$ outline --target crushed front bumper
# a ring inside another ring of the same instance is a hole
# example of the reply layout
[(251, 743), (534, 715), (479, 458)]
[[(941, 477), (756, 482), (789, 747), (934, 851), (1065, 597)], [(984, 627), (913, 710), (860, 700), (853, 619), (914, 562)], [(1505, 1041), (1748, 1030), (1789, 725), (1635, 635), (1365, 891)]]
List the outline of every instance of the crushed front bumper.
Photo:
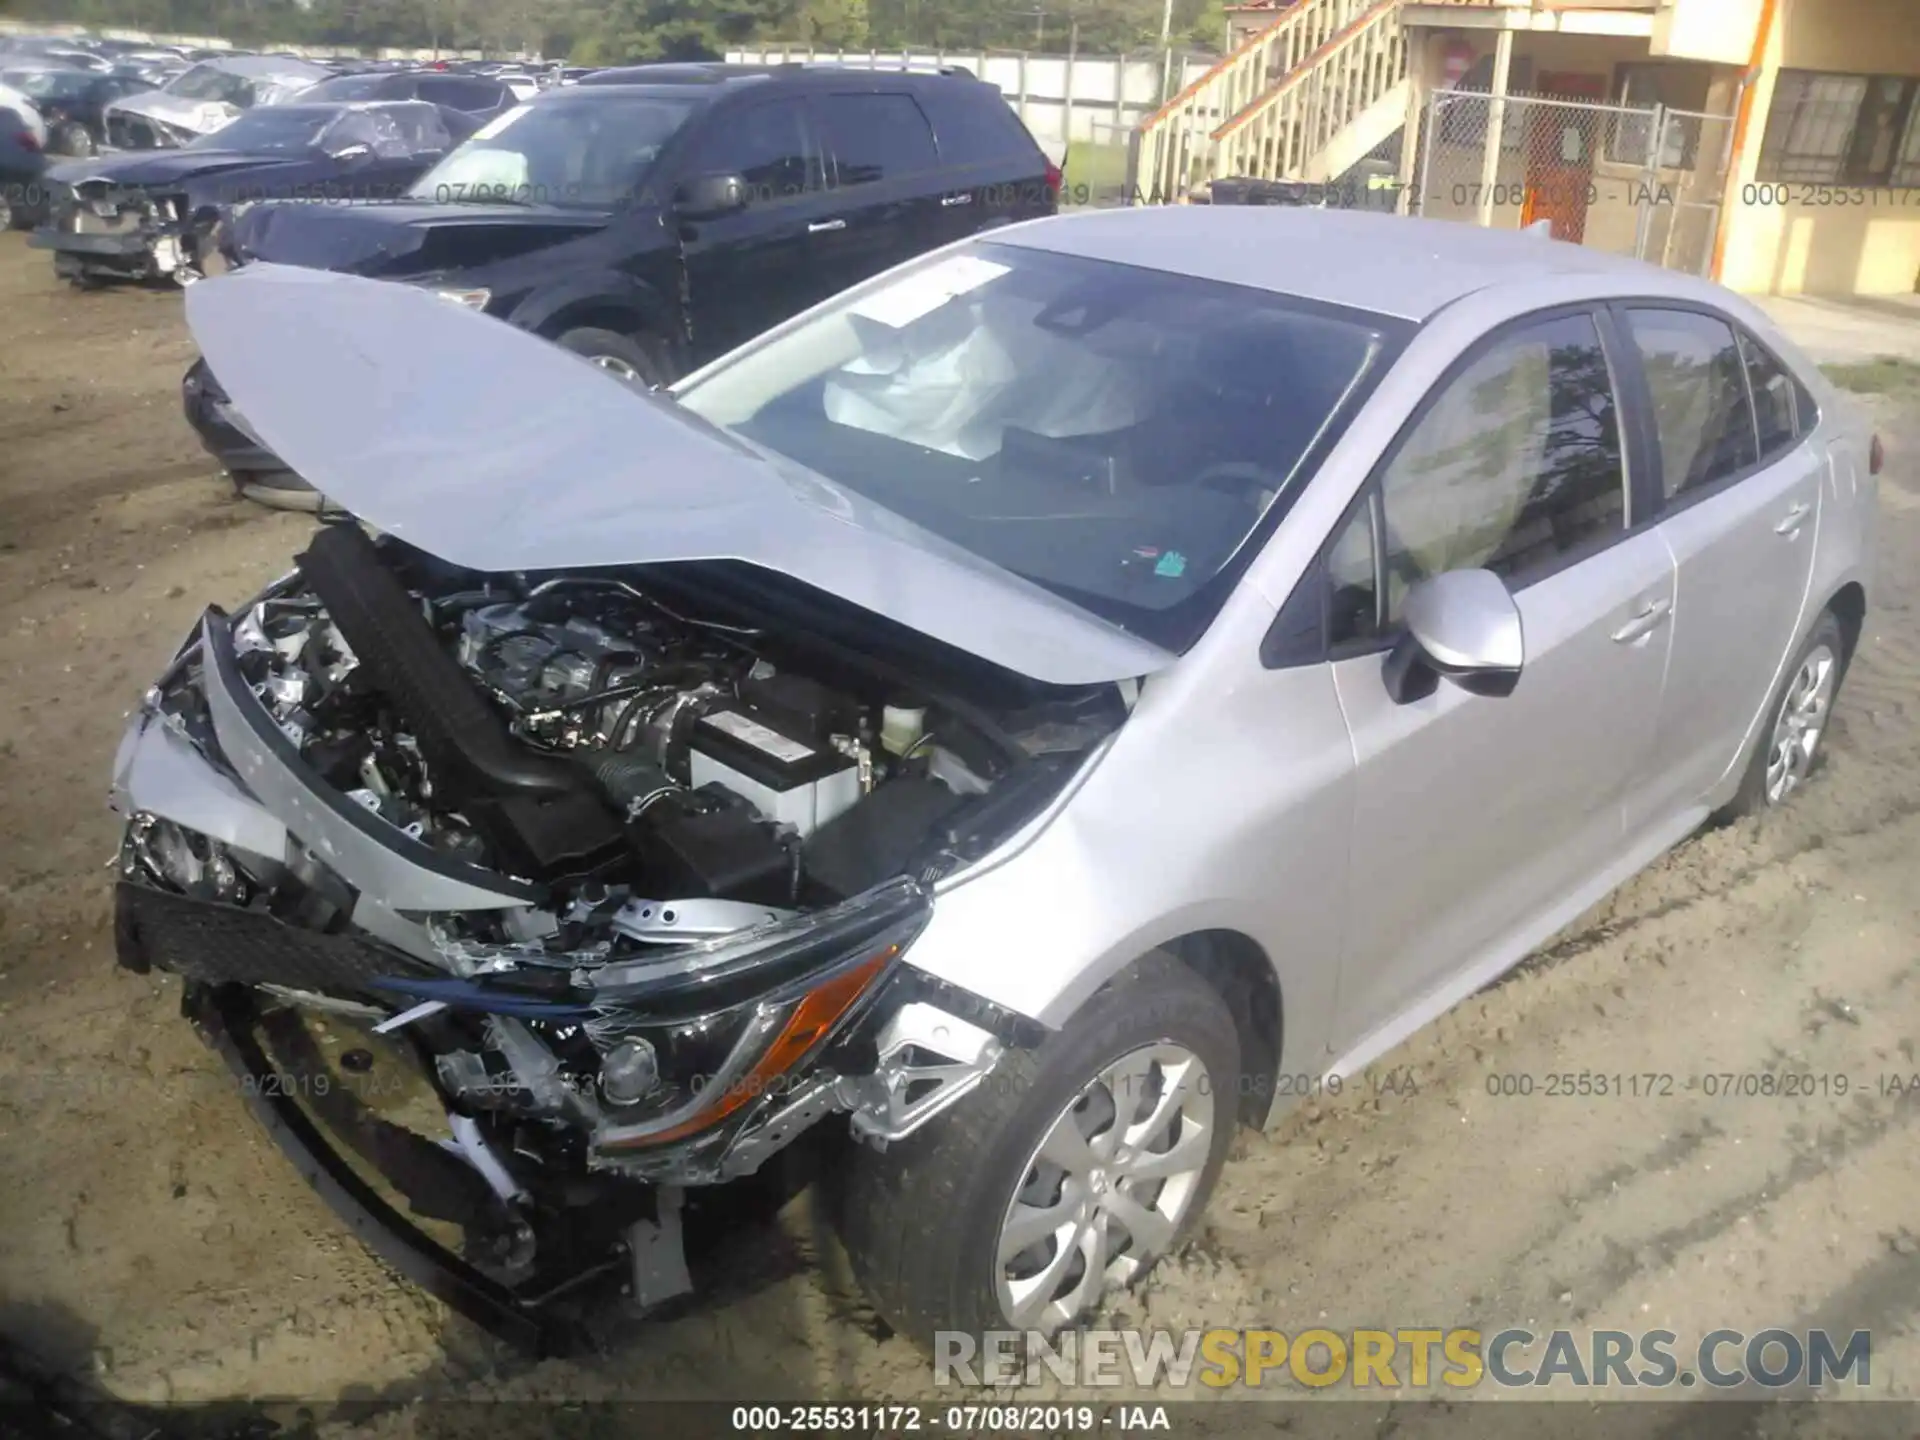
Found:
[(171, 202), (155, 199), (136, 189), (100, 189), (104, 182), (93, 181), (76, 188), (60, 186), (50, 198), (45, 219), (29, 237), (29, 247), (53, 252), (56, 273), (64, 278), (146, 280), (173, 278), (191, 272), (194, 260), (185, 227), (167, 207)]
[[(294, 1098), (302, 1088), (282, 1075), (269, 1059), (258, 1032), (262, 1015), (252, 994), (241, 987), (189, 984), (183, 999), (183, 1013), (231, 1072), (251, 1112), (304, 1179), (365, 1246), (407, 1280), (435, 1296), (459, 1314), (521, 1350), (546, 1357), (580, 1351), (587, 1337), (578, 1303), (606, 1287), (616, 1287), (631, 1264), (623, 1250), (613, 1246), (600, 1262), (586, 1264), (570, 1275), (543, 1278), (535, 1285), (516, 1289), (494, 1280), (428, 1235), (367, 1183)], [(119, 937), (122, 962), (144, 963), (138, 932)]]
[[(629, 1117), (599, 1104), (544, 1110), (530, 1129), (438, 1064), (473, 1050), (479, 1031), (467, 1021), (413, 1020), (409, 995), (443, 995), (442, 1010), (478, 1012), (489, 1043), (525, 1080), (552, 1055), (519, 1069), (530, 1032), (501, 1001), (512, 997), (471, 978), (423, 919), (433, 913), (523, 909), (546, 898), (542, 889), (449, 857), (333, 790), (312, 769), (241, 673), (234, 623), (212, 608), (130, 722), (114, 764), (113, 806), (129, 820), (116, 906), (117, 957), (130, 970), (167, 970), (186, 981), (186, 1014), (235, 1072), (250, 1107), (301, 1172), (364, 1241), (403, 1274), (514, 1344), (541, 1352), (569, 1348), (568, 1317), (608, 1280), (647, 1308), (686, 1292), (678, 1197), (688, 1193), (696, 1220), (713, 1188), (750, 1177), (829, 1115), (844, 1115), (856, 1138), (881, 1146), (903, 1139), (978, 1085), (1017, 1036), (1008, 1017), (898, 962), (932, 902), (911, 880), (875, 888), (863, 910), (822, 913), (813, 927), (742, 944), (769, 977), (733, 1050), (682, 1108)], [(339, 1009), (405, 1039), (405, 1067), (431, 1088), (429, 1120), (339, 1119), (316, 1099), (286, 1038), (310, 1007)], [(592, 970), (566, 1002), (642, 1030), (672, 1017), (671, 980), (649, 951)], [(224, 889), (176, 879), (155, 845), (166, 826), (212, 841), (254, 885)], [(456, 1223), (491, 1256), (498, 1235), (526, 1236), (526, 1265), (484, 1270), (442, 1244), (374, 1189), (376, 1174), (418, 1215)], [(840, 975), (874, 977), (824, 1009), (813, 1008)], [(450, 1143), (461, 1151), (451, 1189), (446, 1173)], [(443, 1111), (453, 1141), (429, 1140)], [(758, 1025), (775, 1041), (747, 1043)], [(201, 705), (180, 703), (189, 685)]]

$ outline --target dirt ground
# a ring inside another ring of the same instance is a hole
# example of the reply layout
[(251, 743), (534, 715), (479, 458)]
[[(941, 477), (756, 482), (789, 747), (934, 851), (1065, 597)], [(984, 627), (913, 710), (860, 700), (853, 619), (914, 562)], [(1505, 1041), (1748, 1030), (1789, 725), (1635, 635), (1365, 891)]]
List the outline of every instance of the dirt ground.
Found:
[[(1920, 390), (1873, 398), (1890, 450), (1881, 574), (1862, 651), (1838, 707), (1826, 769), (1785, 815), (1691, 840), (1516, 974), (1408, 1043), (1345, 1093), (1240, 1144), (1197, 1242), (1118, 1315), (1172, 1326), (1530, 1326), (1873, 1330), (1873, 1391), (1920, 1398), (1920, 1090), (1883, 1094), (1883, 1077), (1920, 1074), (1920, 492)], [(413, 1397), (504, 1398), (928, 1396), (926, 1361), (877, 1326), (797, 1203), (777, 1234), (757, 1235), (727, 1291), (686, 1318), (634, 1328), (590, 1361), (520, 1363), (385, 1271), (350, 1238), (245, 1117), (240, 1100), (178, 1015), (176, 982), (121, 973), (111, 964), (108, 766), (124, 713), (207, 600), (234, 600), (283, 569), (310, 522), (261, 510), (228, 494), (177, 414), (178, 379), (190, 356), (177, 293), (75, 293), (54, 284), (46, 258), (12, 234), (0, 243), (0, 1330), (130, 1399), (369, 1398), (396, 1402), (381, 1428), (407, 1433)], [(1488, 1077), (1586, 1071), (1691, 1074), (1772, 1070), (1847, 1077), (1849, 1093), (1793, 1098), (1493, 1098)], [(1456, 1414), (1399, 1421), (1411, 1433), (1464, 1433)], [(486, 1427), (541, 1429), (531, 1407)]]

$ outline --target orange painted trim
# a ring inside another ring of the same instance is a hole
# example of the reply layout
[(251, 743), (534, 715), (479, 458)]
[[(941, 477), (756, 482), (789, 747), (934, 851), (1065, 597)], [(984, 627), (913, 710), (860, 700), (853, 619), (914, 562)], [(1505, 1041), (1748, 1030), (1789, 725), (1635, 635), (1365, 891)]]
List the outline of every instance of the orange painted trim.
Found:
[[(1729, 151), (1727, 186), (1730, 192), (1737, 186), (1750, 127), (1759, 77), (1763, 69), (1780, 0), (1762, 0), (1749, 66), (1737, 108)], [(1730, 207), (1723, 195), (1708, 277), (1717, 282), (1722, 276)]]
[[(1149, 129), (1235, 64), (1244, 55), (1260, 44), (1271, 31), (1292, 18), (1300, 7), (1294, 6), (1278, 13), (1273, 23), (1256, 32), (1185, 88), (1179, 92), (1140, 124), (1140, 130)], [(1302, 5), (1312, 0), (1301, 0)]]
[(1262, 94), (1236, 115), (1227, 119), (1209, 138), (1216, 143), (1253, 119), (1255, 114), (1283, 94), (1306, 79), (1316, 65), (1350, 41), (1380, 16), (1399, 7), (1401, 0), (1382, 0), (1304, 58), (1271, 89)]

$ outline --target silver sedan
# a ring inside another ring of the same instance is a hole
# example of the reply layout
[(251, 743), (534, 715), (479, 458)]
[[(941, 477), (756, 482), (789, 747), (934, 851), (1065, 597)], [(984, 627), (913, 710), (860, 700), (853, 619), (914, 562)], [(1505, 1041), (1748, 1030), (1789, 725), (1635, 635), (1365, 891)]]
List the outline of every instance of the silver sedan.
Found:
[(513, 1241), (479, 1310), (517, 1322), (580, 1261), (554, 1217), (610, 1200), (588, 1176), (652, 1191), (627, 1245), (642, 1299), (679, 1288), (677, 1199), (820, 1146), (847, 1248), (882, 1314), (907, 1333), (1078, 1324), (1195, 1225), (1238, 1126), (1271, 1125), (1294, 1100), (1381, 1057), (1709, 820), (1778, 806), (1808, 781), (1867, 611), (1880, 448), (1814, 366), (1751, 305), (1708, 283), (1535, 236), (1335, 211), (1176, 207), (1051, 218), (962, 242), (855, 287), (657, 394), (644, 394), (538, 340), (413, 288), (257, 265), (188, 292), (195, 335), (265, 444), (366, 527), (325, 526), (287, 578), (230, 616), (213, 610), (135, 717), (117, 765), (123, 960), (183, 972), (210, 1034), (266, 1009), (328, 1009), (415, 1039), (461, 1155)]

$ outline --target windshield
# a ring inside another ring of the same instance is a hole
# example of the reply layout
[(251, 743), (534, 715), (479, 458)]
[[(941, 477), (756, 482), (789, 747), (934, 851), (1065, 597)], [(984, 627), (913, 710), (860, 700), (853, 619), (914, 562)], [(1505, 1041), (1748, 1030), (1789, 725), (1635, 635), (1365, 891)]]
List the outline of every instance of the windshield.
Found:
[(604, 94), (584, 101), (569, 98), (528, 103), (494, 118), (415, 183), (410, 196), (442, 203), (506, 203), (609, 210), (635, 197), (643, 174), (699, 102), (676, 97)]
[(218, 130), (189, 142), (184, 148), (191, 150), (241, 151), (264, 154), (299, 153), (312, 148), (322, 132), (339, 114), (335, 110), (269, 106), (250, 109)]
[(200, 65), (186, 71), (166, 86), (166, 92), (188, 100), (221, 102), (245, 109), (253, 105), (254, 95), (252, 84), (243, 78), (209, 65)]
[(685, 407), (1160, 645), (1184, 650), (1211, 618), (1249, 542), (1288, 503), (1310, 451), (1344, 424), (1362, 386), (1377, 377), (1392, 321), (1185, 276), (999, 244), (976, 243), (861, 288), (796, 329), (745, 350), (674, 393)]

